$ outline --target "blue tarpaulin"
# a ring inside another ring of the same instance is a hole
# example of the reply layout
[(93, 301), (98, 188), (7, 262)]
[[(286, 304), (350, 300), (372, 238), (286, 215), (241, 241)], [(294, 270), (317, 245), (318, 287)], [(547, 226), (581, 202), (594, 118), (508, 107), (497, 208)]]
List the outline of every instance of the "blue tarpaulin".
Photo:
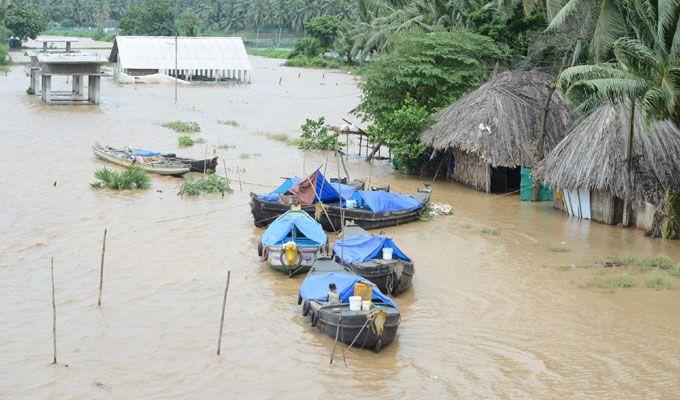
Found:
[(383, 191), (367, 191), (363, 190), (358, 192), (364, 201), (364, 204), (370, 208), (374, 212), (398, 211), (415, 210), (422, 206), (422, 203), (412, 197), (401, 194), (392, 193)]
[(279, 196), (288, 192), (297, 184), (301, 181), (301, 178), (293, 177), (291, 178), (286, 178), (284, 182), (280, 186), (274, 190), (266, 194), (258, 194), (258, 196), (261, 200), (271, 202), (275, 202), (278, 200)]
[(384, 247), (393, 248), (393, 258), (401, 259), (407, 261), (411, 261), (396, 245), (393, 240), (384, 236), (372, 235), (362, 235), (360, 236), (354, 236), (344, 239), (340, 239), (336, 241), (333, 247), (335, 255), (339, 257), (345, 262), (349, 264), (354, 263), (360, 263), (375, 258), (381, 257), (381, 252)]
[(308, 177), (301, 180), (301, 182), (292, 188), (290, 192), (297, 194), (301, 204), (307, 205), (319, 202), (326, 202), (337, 201), (340, 195), (336, 189), (324, 176), (321, 172), (317, 170)]
[(325, 244), (327, 240), (327, 236), (320, 224), (312, 218), (306, 212), (299, 210), (289, 210), (278, 218), (266, 229), (261, 238), (261, 243), (265, 245), (274, 245), (281, 244), (284, 239), (296, 228), (305, 237), (310, 240), (321, 245)]
[[(329, 284), (334, 282), (340, 294), (340, 298), (343, 303), (349, 303), (349, 297), (354, 295), (354, 285), (357, 281), (372, 284), (367, 280), (359, 276), (349, 272), (330, 272), (327, 273), (309, 276), (304, 280), (300, 288), (300, 295), (304, 301), (313, 300), (326, 301), (329, 290)], [(381, 301), (397, 308), (397, 306), (392, 299), (382, 293), (378, 288), (374, 286), (372, 294), (373, 302)]]
[(132, 155), (138, 155), (144, 157), (156, 156), (160, 156), (162, 153), (144, 149), (135, 149), (137, 150), (132, 150)]

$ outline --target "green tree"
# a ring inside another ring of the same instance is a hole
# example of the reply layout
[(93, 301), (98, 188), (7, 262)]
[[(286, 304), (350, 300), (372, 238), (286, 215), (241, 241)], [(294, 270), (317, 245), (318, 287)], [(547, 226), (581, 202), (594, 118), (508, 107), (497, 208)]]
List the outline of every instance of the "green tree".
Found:
[(174, 35), (176, 31), (173, 9), (169, 0), (145, 0), (143, 7), (132, 7), (124, 14), (119, 23), (119, 27), (124, 34), (133, 35), (166, 36)]
[(181, 35), (186, 36), (194, 37), (199, 35), (201, 21), (199, 15), (195, 11), (191, 10), (186, 10), (180, 17), (178, 25), (179, 31)]
[(35, 7), (27, 6), (21, 6), (23, 7), (12, 8), (5, 14), (4, 23), (14, 36), (22, 40), (29, 38), (35, 39), (39, 33), (47, 28), (47, 22), (40, 12)]
[(341, 20), (334, 16), (328, 15), (322, 15), (310, 19), (305, 25), (305, 32), (319, 41), (323, 49), (329, 49), (335, 40), (342, 24)]
[(379, 56), (365, 68), (360, 86), (363, 92), (362, 101), (353, 113), (370, 122), (369, 132), (379, 143), (388, 143), (400, 169), (409, 172), (415, 172), (414, 168), (422, 161), (423, 147), (419, 145), (417, 134), (427, 123), (427, 115), (457, 99), (483, 83), (495, 64), (507, 57), (507, 49), (496, 46), (491, 39), (463, 29), (456, 29), (449, 32), (421, 33), (413, 32), (395, 37), (391, 50)]

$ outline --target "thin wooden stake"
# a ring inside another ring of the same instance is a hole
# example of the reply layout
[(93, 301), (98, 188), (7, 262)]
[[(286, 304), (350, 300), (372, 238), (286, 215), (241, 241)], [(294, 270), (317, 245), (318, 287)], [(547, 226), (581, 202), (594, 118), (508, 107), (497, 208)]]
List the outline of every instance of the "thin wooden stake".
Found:
[(101, 306), (102, 293), (103, 287), (103, 275), (104, 263), (105, 255), (106, 243), (107, 229), (104, 230), (102, 249), (101, 257), (100, 272), (99, 293), (97, 306)]
[(242, 184), (240, 174), (240, 168), (237, 164), (237, 176), (239, 184), (240, 190), (242, 193)]
[(217, 355), (220, 355), (221, 348), (221, 344), (223, 328), (225, 313), (227, 296), (230, 280), (230, 270), (228, 270), (223, 300), (220, 328), (219, 333), (217, 349)]
[(57, 352), (56, 329), (56, 306), (55, 295), (54, 272), (54, 259), (52, 256), (51, 261), (51, 277), (52, 297), (53, 319), (53, 364), (57, 364)]

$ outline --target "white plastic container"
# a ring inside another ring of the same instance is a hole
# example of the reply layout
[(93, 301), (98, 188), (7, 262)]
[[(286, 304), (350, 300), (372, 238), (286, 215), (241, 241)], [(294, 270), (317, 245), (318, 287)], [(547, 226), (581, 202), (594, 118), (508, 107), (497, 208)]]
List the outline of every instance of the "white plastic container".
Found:
[(383, 258), (383, 260), (392, 260), (393, 256), (393, 249), (388, 247), (384, 247), (382, 250)]
[(346, 208), (350, 208), (352, 209), (357, 208), (357, 200), (349, 199), (347, 200), (346, 201)]
[(350, 296), (349, 299), (349, 306), (351, 311), (360, 311), (362, 306), (362, 298), (359, 296)]
[(372, 301), (362, 301), (361, 304), (361, 309), (364, 311), (368, 311), (371, 309)]

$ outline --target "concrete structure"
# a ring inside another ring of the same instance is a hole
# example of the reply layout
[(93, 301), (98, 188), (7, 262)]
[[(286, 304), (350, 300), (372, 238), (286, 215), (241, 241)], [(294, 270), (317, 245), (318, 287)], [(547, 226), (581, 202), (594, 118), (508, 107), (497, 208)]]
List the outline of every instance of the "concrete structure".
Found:
[[(72, 51), (72, 43), (78, 42), (78, 39), (72, 38), (41, 38), (36, 40), (37, 42), (42, 43), (42, 50), (39, 52), (26, 52), (26, 55), (30, 57), (31, 61), (30, 70), (30, 89), (33, 94), (38, 94), (40, 90), (39, 81), (40, 83), (40, 66), (37, 59), (38, 54), (45, 53), (68, 53)], [(65, 46), (63, 50), (54, 46), (63, 42)]]
[(246, 82), (250, 80), (250, 73), (253, 69), (241, 38), (234, 37), (169, 37), (128, 36), (117, 36), (108, 61), (116, 63), (115, 74), (123, 73), (135, 76), (147, 75), (161, 73), (187, 80), (218, 81), (231, 81)]
[[(42, 100), (48, 103), (87, 104), (100, 104), (100, 82), (102, 74), (101, 67), (106, 61), (103, 57), (81, 53), (38, 53), (37, 58), (40, 70), (42, 89)], [(72, 76), (72, 90), (68, 92), (58, 92), (52, 90), (52, 76)], [(83, 82), (84, 76), (88, 76), (88, 96), (83, 99)]]

